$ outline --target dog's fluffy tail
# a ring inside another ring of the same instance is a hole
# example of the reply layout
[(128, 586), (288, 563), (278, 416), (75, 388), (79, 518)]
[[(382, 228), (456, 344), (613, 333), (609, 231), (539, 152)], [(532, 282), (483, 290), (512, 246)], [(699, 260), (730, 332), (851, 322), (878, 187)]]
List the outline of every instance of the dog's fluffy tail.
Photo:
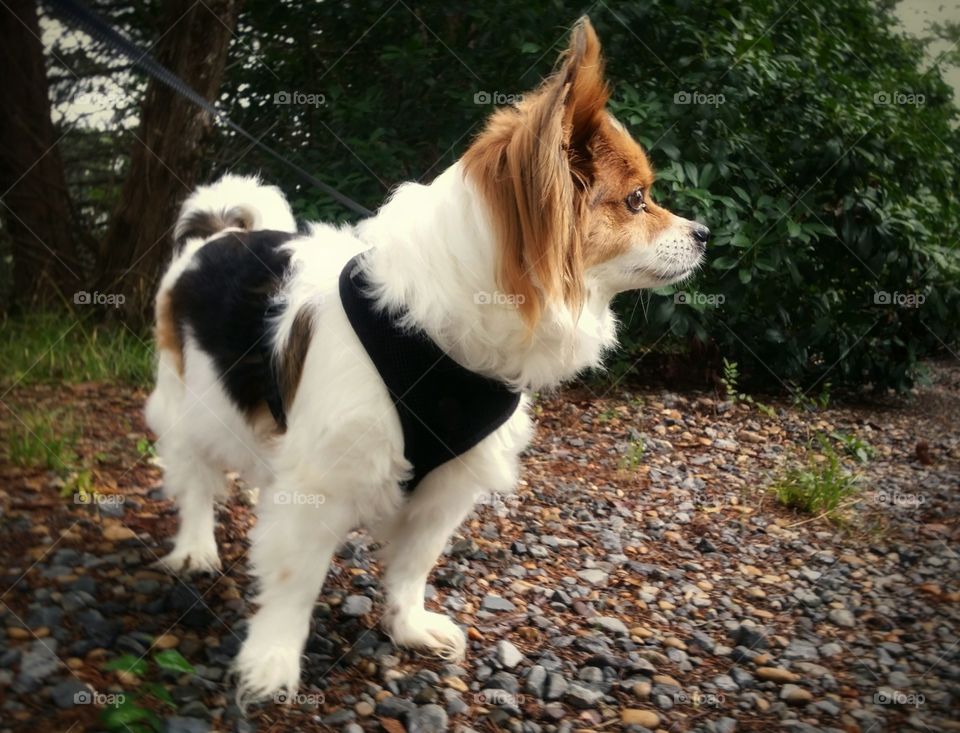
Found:
[(176, 223), (174, 237), (178, 248), (190, 239), (197, 238), (206, 239), (225, 229), (259, 230), (266, 229), (296, 233), (297, 226), (288, 202), (277, 187), (264, 185), (257, 176), (240, 176), (228, 174), (215, 183), (197, 188), (182, 205)]

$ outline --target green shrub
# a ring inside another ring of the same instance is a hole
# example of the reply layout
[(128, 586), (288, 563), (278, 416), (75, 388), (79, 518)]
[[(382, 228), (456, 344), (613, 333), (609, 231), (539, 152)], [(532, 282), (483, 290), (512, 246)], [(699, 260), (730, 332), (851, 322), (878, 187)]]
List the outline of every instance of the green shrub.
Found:
[(848, 472), (844, 467), (841, 459), (827, 442), (821, 438), (819, 448), (820, 454), (809, 457), (805, 465), (790, 468), (772, 484), (771, 488), (778, 502), (790, 509), (814, 515), (826, 514), (832, 518), (844, 499), (855, 493), (857, 489), (858, 477)]
[[(527, 92), (550, 70), (573, 19), (587, 10), (603, 41), (613, 92), (612, 108), (650, 151), (660, 175), (653, 195), (678, 213), (705, 221), (714, 233), (706, 268), (693, 282), (656, 292), (645, 308), (637, 308), (637, 293), (623, 296), (624, 341), (627, 352), (650, 348), (710, 355), (719, 374), (722, 356), (738, 364), (742, 384), (813, 390), (829, 379), (835, 387), (908, 387), (920, 358), (956, 342), (960, 310), (956, 237), (960, 228), (957, 111), (939, 69), (924, 70), (924, 45), (897, 32), (890, 3), (870, 0), (748, 0), (738, 3), (659, 0), (586, 4), (561, 0), (472, 4), (367, 2), (359, 3), (272, 2), (249, 0), (244, 6), (219, 101), (232, 117), (301, 165), (373, 209), (399, 181), (430, 178), (458, 158), (494, 106), (488, 102)], [(299, 215), (310, 218), (346, 218), (345, 212), (286, 168), (219, 127), (201, 177), (210, 178), (239, 160), (238, 172), (260, 171), (287, 191)], [(275, 104), (275, 94), (294, 91), (315, 96), (322, 104)], [(63, 147), (87, 145), (90, 141), (74, 134), (63, 138)], [(105, 137), (126, 149), (131, 132)], [(102, 6), (124, 23), (134, 22), (122, 12)], [(677, 291), (705, 297), (676, 298)], [(112, 192), (95, 199), (112, 202)]]
[[(828, 378), (836, 385), (904, 388), (913, 382), (918, 358), (955, 341), (960, 310), (960, 267), (955, 240), (960, 224), (956, 116), (950, 90), (936, 70), (923, 71), (923, 44), (897, 34), (890, 9), (867, 0), (817, 1), (791, 7), (785, 2), (699, 5), (697, 15), (680, 12), (683, 2), (657, 2), (625, 6), (621, 13), (629, 28), (670, 68), (632, 76), (640, 81), (619, 84), (614, 108), (644, 138), (660, 168), (660, 195), (681, 212), (694, 213), (714, 231), (707, 269), (692, 283), (659, 291), (649, 307), (652, 323), (633, 318), (628, 327), (637, 344), (651, 343), (667, 332), (680, 340), (711, 342), (752, 380), (783, 388), (795, 381), (809, 391)], [(625, 46), (613, 48), (613, 74), (624, 79), (619, 66)], [(636, 66), (659, 66), (646, 54)]]

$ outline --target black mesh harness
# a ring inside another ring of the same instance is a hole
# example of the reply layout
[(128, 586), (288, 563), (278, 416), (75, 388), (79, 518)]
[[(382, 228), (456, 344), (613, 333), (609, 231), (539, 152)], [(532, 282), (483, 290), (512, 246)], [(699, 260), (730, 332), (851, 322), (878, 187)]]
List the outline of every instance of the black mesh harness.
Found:
[(444, 352), (423, 331), (413, 331), (400, 327), (395, 316), (378, 307), (369, 296), (369, 284), (358, 256), (349, 261), (340, 274), (339, 291), (344, 309), (353, 328), (387, 388), (399, 417), (403, 433), (405, 458), (413, 465), (413, 475), (402, 487), (411, 492), (429, 472), (473, 447), (504, 424), (516, 410), (521, 396), (502, 383), (466, 369)]

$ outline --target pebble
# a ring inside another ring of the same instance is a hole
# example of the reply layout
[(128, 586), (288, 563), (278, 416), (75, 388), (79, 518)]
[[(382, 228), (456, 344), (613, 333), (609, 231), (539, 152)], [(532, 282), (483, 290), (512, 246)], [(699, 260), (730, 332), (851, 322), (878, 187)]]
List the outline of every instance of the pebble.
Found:
[(801, 705), (810, 702), (813, 698), (812, 693), (808, 690), (793, 684), (785, 684), (781, 689), (779, 696), (781, 700), (783, 700), (792, 705)]
[(341, 606), (341, 611), (345, 616), (354, 617), (364, 616), (372, 611), (373, 607), (373, 601), (369, 596), (352, 594), (347, 596), (344, 600)]
[(507, 640), (500, 640), (497, 644), (497, 655), (500, 662), (506, 669), (513, 669), (525, 658), (520, 651), (514, 644)]
[(621, 711), (621, 722), (625, 725), (638, 725), (643, 727), (652, 729), (657, 727), (660, 722), (660, 718), (658, 714), (652, 711), (639, 709), (625, 709)]
[(92, 690), (88, 684), (75, 678), (70, 678), (59, 683), (52, 688), (51, 693), (51, 697), (54, 703), (58, 708), (67, 709), (77, 705), (89, 704), (92, 699)]
[(608, 633), (614, 634), (618, 636), (628, 636), (630, 632), (628, 628), (624, 622), (617, 618), (601, 616), (592, 618), (591, 622), (596, 626)]
[(829, 620), (834, 624), (841, 627), (850, 628), (854, 627), (856, 623), (854, 616), (848, 609), (832, 609), (828, 614)]
[(481, 605), (484, 610), (494, 612), (512, 612), (516, 610), (515, 604), (508, 600), (494, 594), (486, 594), (483, 599)]
[(760, 667), (755, 670), (756, 677), (762, 680), (767, 680), (781, 683), (794, 682), (798, 680), (798, 675), (788, 670), (778, 667)]

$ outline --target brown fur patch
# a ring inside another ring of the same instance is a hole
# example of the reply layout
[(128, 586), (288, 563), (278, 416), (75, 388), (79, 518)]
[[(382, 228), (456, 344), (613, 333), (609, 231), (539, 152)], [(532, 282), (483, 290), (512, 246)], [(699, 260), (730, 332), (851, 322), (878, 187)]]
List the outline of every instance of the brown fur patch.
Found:
[[(592, 187), (595, 192), (591, 202), (589, 233), (584, 246), (584, 265), (588, 268), (623, 254), (638, 242), (654, 242), (660, 232), (670, 225), (672, 215), (653, 201), (650, 195), (650, 189), (654, 181), (654, 173), (645, 152), (626, 132), (608, 118), (601, 124), (590, 145), (590, 155), (593, 162)], [(643, 188), (647, 210), (638, 214), (629, 210), (625, 203), (627, 196), (638, 188)]]
[(236, 206), (229, 209), (217, 212), (204, 210), (193, 212), (182, 218), (177, 227), (176, 245), (180, 246), (189, 239), (194, 238), (205, 239), (225, 229), (236, 228), (249, 231), (253, 226), (253, 216), (251, 212), (242, 206)]
[(157, 348), (168, 353), (172, 359), (177, 373), (182, 379), (184, 372), (184, 366), (182, 345), (180, 335), (177, 328), (173, 311), (172, 297), (169, 291), (159, 293), (156, 304), (156, 313), (155, 336)]
[(284, 409), (288, 411), (294, 400), (302, 375), (303, 367), (313, 334), (312, 320), (307, 309), (302, 309), (297, 314), (292, 325), (283, 356), (278, 366), (278, 380)]
[(659, 229), (668, 225), (671, 216), (648, 200), (647, 212), (635, 216), (624, 204), (626, 196), (639, 187), (649, 188), (654, 176), (643, 149), (604, 110), (610, 94), (604, 78), (600, 43), (589, 20), (583, 17), (573, 28), (570, 44), (560, 59), (561, 68), (515, 108), (498, 109), (463, 157), (465, 172), (478, 187), (494, 220), (500, 251), (497, 273), (499, 287), (516, 298), (521, 315), (531, 329), (537, 324), (546, 301), (561, 301), (576, 311), (584, 302), (584, 269), (621, 254), (639, 239), (652, 242)]

